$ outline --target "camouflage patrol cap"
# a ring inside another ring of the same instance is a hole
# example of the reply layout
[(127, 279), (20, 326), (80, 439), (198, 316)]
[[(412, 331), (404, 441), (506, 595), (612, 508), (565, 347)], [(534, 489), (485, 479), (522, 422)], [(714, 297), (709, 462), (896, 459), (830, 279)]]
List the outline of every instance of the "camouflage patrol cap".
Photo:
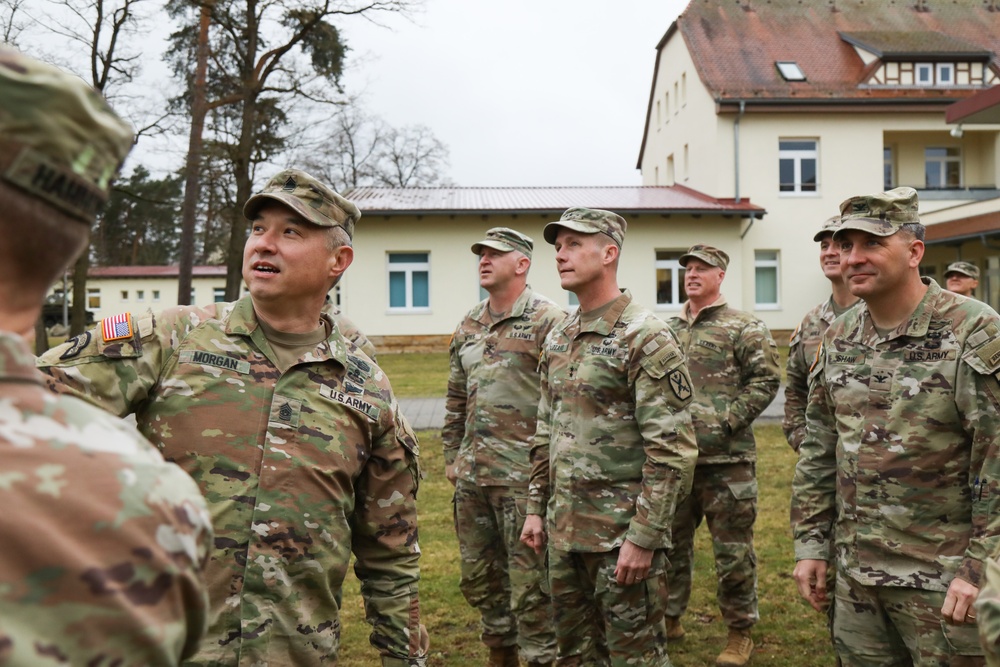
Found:
[(949, 264), (944, 274), (945, 277), (952, 273), (957, 273), (978, 280), (980, 276), (980, 269), (971, 263), (964, 261), (959, 261)]
[(354, 203), (341, 196), (332, 189), (304, 171), (293, 169), (288, 169), (280, 172), (269, 180), (262, 190), (249, 198), (243, 208), (244, 216), (251, 221), (269, 200), (277, 201), (291, 208), (309, 222), (322, 227), (342, 227), (352, 239), (355, 225), (362, 213)]
[(889, 236), (895, 233), (905, 224), (919, 224), (917, 191), (910, 187), (900, 187), (889, 191), (870, 195), (853, 197), (841, 203), (841, 224), (835, 235), (842, 230), (855, 229), (871, 233), (877, 236)]
[(133, 130), (110, 107), (102, 96), (82, 80), (57, 68), (30, 58), (13, 49), (0, 47), (0, 178), (89, 226), (108, 198), (111, 184), (133, 144)]
[(619, 248), (622, 246), (627, 225), (626, 221), (619, 215), (605, 210), (575, 207), (566, 210), (562, 215), (559, 221), (548, 223), (543, 230), (543, 236), (548, 243), (554, 244), (560, 227), (567, 228), (585, 234), (603, 233), (611, 238)]
[(496, 227), (487, 231), (485, 239), (472, 245), (471, 249), (474, 254), (480, 255), (484, 246), (506, 253), (516, 250), (525, 255), (530, 260), (532, 256), (533, 240), (529, 237), (513, 229), (502, 227)]
[(826, 234), (833, 235), (840, 226), (841, 222), (841, 218), (840, 215), (835, 215), (825, 220), (820, 229), (813, 237), (814, 242), (820, 242)]
[(729, 258), (728, 254), (721, 250), (704, 244), (697, 244), (690, 247), (686, 253), (679, 258), (679, 262), (681, 266), (686, 266), (689, 260), (693, 258), (698, 259), (712, 266), (718, 267), (724, 271), (728, 268)]

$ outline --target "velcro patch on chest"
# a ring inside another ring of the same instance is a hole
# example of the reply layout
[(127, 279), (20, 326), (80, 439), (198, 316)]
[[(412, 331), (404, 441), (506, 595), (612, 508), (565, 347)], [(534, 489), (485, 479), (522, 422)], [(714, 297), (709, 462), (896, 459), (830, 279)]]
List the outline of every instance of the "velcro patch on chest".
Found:
[(535, 332), (528, 330), (514, 330), (510, 331), (506, 334), (506, 338), (511, 339), (533, 341), (537, 338)]
[(243, 374), (248, 374), (250, 371), (250, 363), (245, 360), (237, 359), (227, 356), (206, 351), (194, 350), (184, 350), (179, 353), (179, 363), (190, 363), (221, 368)]
[(380, 409), (376, 406), (364, 400), (358, 396), (349, 394), (335, 390), (326, 385), (321, 385), (319, 391), (320, 395), (328, 399), (346, 406), (365, 415), (373, 422), (377, 422), (380, 415)]
[(1000, 365), (1000, 338), (995, 338), (976, 350), (976, 354), (987, 367), (994, 368)]
[(864, 355), (856, 354), (832, 352), (827, 356), (827, 363), (831, 365), (856, 365), (864, 361)]
[(548, 351), (557, 353), (566, 352), (568, 349), (568, 343), (552, 343), (547, 347)]
[(706, 348), (715, 352), (722, 352), (722, 348), (718, 345), (710, 341), (706, 340), (698, 340), (697, 343), (698, 346)]
[(269, 422), (280, 427), (298, 428), (301, 411), (301, 402), (296, 400), (283, 397), (279, 395), (275, 395), (273, 399), (269, 415)]
[(915, 349), (904, 351), (904, 361), (911, 362), (925, 362), (948, 361), (953, 361), (957, 359), (957, 350), (953, 349), (944, 350), (936, 349)]

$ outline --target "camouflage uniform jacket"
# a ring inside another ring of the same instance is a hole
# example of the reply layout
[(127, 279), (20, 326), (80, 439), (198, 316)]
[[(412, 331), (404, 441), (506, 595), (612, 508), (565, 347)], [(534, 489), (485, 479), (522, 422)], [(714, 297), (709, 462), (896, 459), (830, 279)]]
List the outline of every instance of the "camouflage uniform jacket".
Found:
[(789, 352), (786, 367), (786, 380), (784, 417), (782, 425), (785, 436), (794, 451), (798, 451), (806, 431), (805, 413), (808, 395), (808, 374), (820, 345), (824, 333), (836, 318), (831, 297), (808, 312), (793, 333), (789, 342)]
[(699, 447), (698, 464), (719, 464), (756, 461), (756, 452), (752, 423), (776, 396), (780, 383), (780, 370), (777, 347), (764, 323), (748, 313), (730, 308), (721, 295), (716, 302), (702, 309), (692, 322), (689, 315), (690, 303), (685, 303), (681, 314), (670, 319), (668, 323), (679, 341), (689, 371), (695, 379), (694, 400), (690, 409)]
[(383, 653), (383, 664), (407, 664), (408, 656), (419, 655), (418, 555), (415, 501), (418, 481), (417, 444), (409, 428), (401, 424), (398, 408), (385, 374), (336, 330), (283, 375), (277, 368), (248, 296), (236, 303), (174, 308), (138, 319), (136, 335), (128, 340), (105, 343), (99, 329), (48, 353), (40, 363), (64, 388), (87, 397), (116, 415), (135, 413), (140, 431), (195, 478), (207, 498), (217, 536), (208, 571), (211, 602), (218, 615), (195, 662), (252, 665), (320, 665), (335, 661), (340, 635), (339, 607), (341, 587), (353, 549), (369, 621), (374, 624), (372, 643)]
[(212, 540), (210, 517), (196, 484), (176, 466), (165, 462), (157, 450), (121, 421), (77, 399), (48, 392), (27, 348), (14, 335), (0, 332), (0, 508), (0, 536), (0, 664), (8, 666), (80, 665), (175, 666), (195, 652), (208, 624), (209, 604), (203, 570)]
[(881, 585), (945, 591), (955, 575), (979, 587), (983, 561), (1000, 546), (1000, 456), (996, 434), (1000, 432), (1000, 384), (995, 376), (1000, 369), (1000, 317), (985, 304), (945, 291), (926, 278), (929, 288), (912, 316), (882, 340), (874, 328), (866, 304), (861, 304), (836, 320), (828, 329), (810, 379), (806, 437), (801, 446), (794, 479), (791, 516), (797, 559), (828, 559), (831, 539), (841, 568), (862, 585)]
[(981, 644), (984, 649), (987, 667), (1000, 667), (1000, 562), (996, 561), (997, 553), (987, 560), (984, 567), (984, 584), (975, 602), (975, 609), (977, 613), (977, 625)]
[(536, 432), (531, 450), (532, 474), (529, 486), (528, 514), (547, 515), (548, 543), (562, 551), (607, 552), (619, 547), (626, 539), (646, 549), (670, 548), (670, 528), (677, 502), (690, 492), (697, 449), (688, 409), (692, 394), (690, 378), (675, 340), (664, 322), (634, 302), (626, 290), (597, 321), (582, 329), (579, 311), (570, 316), (549, 334), (541, 356), (541, 395)]
[(445, 425), (442, 431), (445, 460), (450, 465), (458, 461), (456, 472), (460, 479), (482, 486), (527, 486), (530, 475), (529, 442), (535, 431), (540, 390), (539, 386), (538, 363), (543, 343), (550, 330), (565, 318), (565, 312), (550, 300), (526, 287), (514, 304), (508, 316), (500, 322), (492, 324), (486, 299), (472, 309), (457, 328), (450, 343), (450, 374), (447, 393)]

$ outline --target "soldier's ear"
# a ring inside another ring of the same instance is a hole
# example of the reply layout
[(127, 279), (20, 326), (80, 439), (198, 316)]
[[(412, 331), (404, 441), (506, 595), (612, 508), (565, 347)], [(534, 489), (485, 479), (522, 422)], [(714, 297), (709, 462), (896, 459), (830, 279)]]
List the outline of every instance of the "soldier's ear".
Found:
[(353, 248), (351, 246), (343, 245), (334, 250), (331, 254), (329, 264), (329, 277), (333, 279), (339, 279), (351, 264), (354, 258)]

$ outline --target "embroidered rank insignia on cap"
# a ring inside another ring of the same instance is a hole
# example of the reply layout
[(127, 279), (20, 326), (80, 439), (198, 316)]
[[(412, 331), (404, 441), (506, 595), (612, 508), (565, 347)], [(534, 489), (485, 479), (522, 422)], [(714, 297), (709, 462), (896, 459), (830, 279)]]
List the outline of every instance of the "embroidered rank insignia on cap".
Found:
[(295, 190), (297, 186), (297, 183), (293, 177), (289, 176), (286, 181), (283, 185), (282, 189), (290, 192)]
[(670, 386), (674, 394), (681, 400), (688, 400), (692, 395), (692, 389), (690, 384), (684, 373), (678, 369), (670, 371), (667, 375)]
[(101, 327), (102, 335), (104, 343), (120, 340), (132, 338), (134, 331), (131, 314), (129, 313), (123, 313), (103, 319)]

